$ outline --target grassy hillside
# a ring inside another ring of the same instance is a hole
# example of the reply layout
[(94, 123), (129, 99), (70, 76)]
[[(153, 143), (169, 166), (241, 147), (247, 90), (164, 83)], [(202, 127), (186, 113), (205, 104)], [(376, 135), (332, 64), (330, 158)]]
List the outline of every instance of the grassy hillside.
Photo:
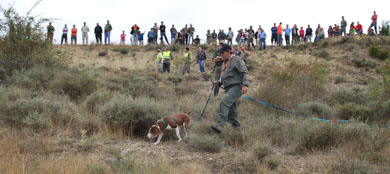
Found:
[[(145, 137), (149, 127), (163, 116), (181, 112), (191, 112), (192, 121), (198, 118), (210, 91), (213, 76), (211, 72), (212, 64), (210, 59), (217, 46), (201, 45), (207, 52), (206, 74), (200, 74), (198, 65), (193, 62), (190, 75), (181, 75), (184, 46), (168, 46), (174, 56), (171, 74), (156, 74), (155, 58), (156, 48), (163, 48), (155, 45), (143, 47), (121, 46), (54, 46), (48, 49), (47, 57), (27, 69), (4, 76), (0, 89), (0, 170), (6, 173), (157, 173), (390, 173), (390, 129), (365, 124), (390, 125), (390, 64), (387, 60), (390, 41), (390, 37), (359, 37), (327, 38), (317, 43), (268, 49), (264, 51), (250, 50), (249, 68), (250, 78), (249, 96), (304, 114), (320, 118), (351, 120), (351, 123), (330, 123), (304, 119), (272, 109), (244, 99), (239, 99), (239, 118), (242, 124), (241, 132), (228, 127), (222, 135), (216, 134), (208, 127), (216, 121), (218, 105), (224, 94), (212, 98), (203, 119), (190, 130), (188, 138), (183, 142), (177, 142), (173, 132), (166, 134), (160, 145), (154, 146)], [(198, 48), (190, 47), (194, 55)]]

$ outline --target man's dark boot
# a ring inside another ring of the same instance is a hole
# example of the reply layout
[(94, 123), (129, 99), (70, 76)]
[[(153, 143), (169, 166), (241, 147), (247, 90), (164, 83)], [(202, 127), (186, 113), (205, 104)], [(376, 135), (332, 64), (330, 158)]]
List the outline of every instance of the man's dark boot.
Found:
[(213, 130), (219, 134), (223, 133), (222, 132), (223, 127), (219, 124), (214, 124), (216, 125), (212, 125), (211, 127)]

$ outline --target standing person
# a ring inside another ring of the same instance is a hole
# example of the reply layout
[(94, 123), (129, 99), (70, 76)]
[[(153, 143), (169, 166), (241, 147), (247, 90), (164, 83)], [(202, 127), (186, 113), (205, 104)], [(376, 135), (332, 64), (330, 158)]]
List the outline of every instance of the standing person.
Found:
[[(163, 60), (163, 56), (160, 49), (157, 49), (157, 56), (156, 60), (157, 64), (157, 71), (158, 73), (162, 73), (163, 71), (163, 62), (162, 64)], [(151, 42), (153, 42), (152, 40)]]
[(344, 18), (344, 16), (342, 16), (342, 19), (340, 25), (341, 28), (339, 32), (340, 35), (341, 37), (344, 32), (344, 36), (347, 36), (346, 32), (347, 22)]
[(339, 36), (339, 26), (336, 24), (335, 23), (333, 30), (334, 37), (335, 36)]
[(328, 32), (328, 37), (332, 37), (333, 35), (333, 29), (331, 25), (329, 25)]
[(305, 41), (305, 32), (302, 26), (300, 32), (299, 30), (300, 38), (300, 42), (301, 44), (305, 43), (306, 39)]
[(228, 44), (231, 45), (232, 45), (232, 41), (234, 37), (234, 33), (230, 27), (229, 26), (229, 30), (227, 35), (228, 37)]
[(54, 33), (55, 29), (51, 22), (49, 22), (49, 25), (47, 27), (47, 38), (50, 43), (54, 42), (53, 41)]
[(374, 13), (371, 19), (372, 20), (372, 24), (371, 22), (369, 29), (370, 28), (374, 27), (376, 35), (377, 33), (378, 35), (377, 30), (377, 24), (378, 14), (377, 16), (376, 11), (372, 12)]
[(158, 41), (158, 34), (159, 26), (158, 28), (157, 23), (154, 23), (153, 29), (154, 35), (154, 43), (156, 44), (158, 43), (157, 39)]
[(133, 40), (133, 43), (136, 45), (138, 45), (139, 35), (139, 29), (140, 29), (138, 25), (136, 24), (134, 24), (131, 28), (131, 32)]
[[(223, 62), (221, 55), (220, 50), (223, 44), (219, 44), (217, 47), (217, 50), (214, 52), (212, 60), (214, 63), (214, 81), (218, 81), (220, 79), (221, 75), (222, 68)], [(219, 92), (219, 88), (216, 86), (215, 85), (214, 92), (214, 96), (218, 96)]]
[(363, 29), (362, 25), (358, 22), (357, 21), (356, 32), (358, 34), (363, 34)]
[(286, 45), (290, 45), (290, 34), (292, 30), (290, 29), (288, 24), (287, 23), (285, 30), (284, 28), (285, 35)]
[(154, 36), (155, 36), (153, 28), (151, 28), (151, 29), (148, 33), (147, 35), (148, 39), (148, 44), (150, 44), (154, 43)]
[(299, 41), (299, 30), (296, 24), (295, 24), (292, 29), (292, 44), (297, 44)]
[(175, 45), (176, 43), (183, 44), (183, 36), (180, 31), (179, 33), (178, 31), (177, 38), (175, 41)]
[(195, 29), (192, 25), (191, 23), (190, 26), (188, 29), (188, 43), (190, 43), (190, 39), (191, 39), (191, 43), (193, 46), (194, 42), (194, 35)]
[(109, 45), (110, 43), (110, 38), (112, 29), (112, 25), (110, 23), (108, 19), (107, 22), (107, 23), (104, 28), (105, 38), (105, 45)]
[(63, 31), (63, 33), (61, 39), (61, 44), (62, 46), (64, 39), (65, 41), (66, 46), (67, 44), (67, 35), (68, 31), (67, 24), (65, 24), (65, 25), (62, 31)]
[(217, 40), (218, 36), (215, 30), (214, 29), (212, 35), (211, 33), (212, 38), (212, 42), (213, 44), (217, 44)]
[(144, 32), (139, 34), (139, 45), (144, 46), (144, 35), (146, 31), (144, 31)]
[(187, 47), (186, 46), (186, 50), (184, 54), (184, 64), (182, 72), (182, 73), (184, 76), (186, 72), (187, 73), (190, 74), (190, 70), (192, 58), (192, 53), (191, 53), (189, 48)]
[(249, 54), (250, 53), (246, 52), (246, 48), (244, 47), (245, 46), (241, 47), (242, 56), (241, 57), (245, 64), (248, 69), (248, 62)]
[(73, 42), (76, 46), (77, 44), (77, 31), (78, 31), (75, 24), (74, 26), (73, 24), (73, 27), (71, 31), (71, 45), (73, 45)]
[(240, 35), (240, 41), (238, 45), (240, 46), (244, 46), (245, 44), (245, 38), (246, 36), (242, 29), (241, 28)]
[(84, 22), (83, 25), (82, 29), (81, 27), (82, 35), (82, 44), (84, 45), (88, 45), (88, 34), (90, 30), (88, 26), (86, 26), (86, 22)]
[(199, 46), (200, 44), (200, 40), (199, 35), (196, 35), (196, 38), (194, 40), (194, 45)]
[(206, 41), (209, 46), (211, 43), (212, 35), (210, 30), (208, 28), (206, 35)]
[(282, 44), (282, 37), (283, 31), (282, 22), (280, 22), (279, 26), (277, 28), (277, 46), (281, 46)]
[(124, 29), (122, 33), (120, 36), (121, 40), (120, 41), (120, 45), (125, 45), (125, 41), (126, 35)]
[(169, 44), (169, 42), (166, 35), (166, 26), (165, 26), (163, 21), (161, 21), (160, 30), (161, 39), (162, 41), (164, 37), (168, 46)]
[(234, 56), (236, 56), (240, 57), (241, 56), (241, 52), (242, 51), (238, 50), (238, 45), (235, 45), (234, 48), (234, 53), (233, 51)]
[(100, 44), (98, 43), (102, 44), (102, 36), (103, 30), (101, 26), (100, 26), (98, 22), (97, 25), (94, 30), (96, 42), (96, 44)]
[(184, 28), (182, 29), (184, 33), (184, 44), (187, 45), (189, 44), (189, 37), (188, 39), (189, 35), (188, 25), (186, 24)]
[(217, 124), (212, 125), (211, 128), (218, 133), (221, 133), (223, 128), (226, 126), (226, 122), (228, 121), (236, 128), (240, 128), (240, 122), (238, 121), (237, 106), (237, 102), (239, 98), (243, 95), (247, 93), (249, 84), (249, 74), (246, 66), (243, 60), (239, 57), (232, 55), (232, 50), (229, 45), (225, 44), (221, 49), (221, 59), (225, 62), (222, 69), (221, 76), (220, 80), (216, 81), (218, 87), (220, 83), (224, 88), (226, 96), (221, 101), (219, 110), (218, 115), (218, 119)]
[(271, 29), (272, 34), (271, 41), (271, 45), (274, 46), (276, 45), (277, 39), (277, 35), (278, 27), (276, 27), (276, 23), (274, 23), (274, 25)]
[(320, 31), (321, 27), (319, 23), (318, 26), (315, 31), (315, 37), (314, 42), (318, 41), (320, 38)]
[(313, 31), (311, 27), (310, 26), (309, 24), (307, 30), (306, 28), (306, 33), (305, 38), (306, 36), (306, 41), (311, 43), (312, 42), (311, 38), (312, 40), (312, 33)]
[(171, 36), (171, 43), (175, 43), (175, 42), (177, 35), (177, 31), (174, 25), (173, 24), (170, 30)]
[(199, 50), (197, 54), (197, 62), (199, 65), (200, 69), (200, 73), (205, 73), (205, 69), (204, 67), (205, 61), (207, 57), (206, 58), (206, 54), (202, 47), (199, 47)]
[(218, 42), (219, 44), (224, 43), (224, 36), (222, 31), (220, 28), (218, 35)]
[(267, 36), (264, 30), (262, 29), (261, 29), (259, 34), (260, 42), (260, 46), (259, 50), (265, 50), (266, 46), (266, 38)]
[(255, 50), (256, 48), (254, 44), (254, 37), (255, 33), (254, 35), (253, 30), (249, 30), (248, 37), (248, 49), (250, 49), (250, 47), (251, 43), (254, 48)]
[(171, 60), (173, 60), (173, 59), (172, 55), (170, 51), (169, 52), (167, 46), (162, 54), (163, 58), (163, 70), (164, 74), (166, 72), (170, 73), (170, 68)]

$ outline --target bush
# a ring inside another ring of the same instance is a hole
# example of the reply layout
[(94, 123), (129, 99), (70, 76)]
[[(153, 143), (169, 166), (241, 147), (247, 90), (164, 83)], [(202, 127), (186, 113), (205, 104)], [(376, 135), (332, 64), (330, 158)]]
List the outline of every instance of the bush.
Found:
[(386, 50), (382, 50), (378, 45), (374, 44), (373, 44), (369, 50), (369, 55), (374, 58), (381, 59), (379, 60), (384, 60), (388, 58), (390, 54), (390, 52)]
[(243, 147), (245, 142), (245, 138), (238, 129), (230, 126), (226, 127), (223, 134), (225, 144), (234, 147)]
[(385, 21), (382, 23), (382, 27), (379, 33), (379, 35), (384, 36), (389, 36), (390, 34), (390, 21)]
[(341, 104), (342, 105), (346, 103), (356, 103), (362, 105), (364, 105), (369, 99), (367, 90), (357, 87), (351, 87), (353, 88), (343, 89), (339, 90), (332, 93), (331, 94), (328, 100), (329, 100), (329, 103), (333, 103), (331, 104), (335, 106)]
[(104, 51), (100, 51), (98, 54), (98, 56), (102, 57), (107, 56), (108, 52), (107, 50), (102, 50)]
[(298, 152), (312, 151), (317, 150), (325, 150), (331, 147), (337, 146), (340, 143), (337, 138), (340, 136), (335, 125), (327, 124), (321, 124), (323, 125), (314, 126), (314, 125), (309, 127), (304, 130), (304, 133), (301, 134), (299, 138), (298, 145), (297, 145), (295, 150)]
[(121, 54), (126, 55), (129, 53), (130, 49), (127, 47), (119, 47), (121, 48), (116, 48), (112, 51), (120, 52)]
[(363, 58), (364, 59), (353, 59), (352, 61), (355, 65), (356, 67), (361, 68), (374, 68), (376, 67), (376, 63), (375, 63), (371, 61), (369, 61)]
[(222, 141), (218, 136), (212, 135), (214, 136), (208, 135), (202, 135), (194, 134), (190, 134), (187, 140), (187, 147), (195, 151), (200, 152), (204, 152), (217, 153), (221, 151), (222, 147)]
[(303, 103), (298, 106), (297, 111), (300, 114), (307, 116), (313, 116), (321, 118), (325, 118), (327, 119), (331, 117), (333, 115), (334, 111), (331, 107), (325, 104), (317, 102), (306, 102), (308, 103)]
[(163, 48), (163, 46), (162, 45), (152, 44), (148, 44), (148, 45), (144, 47), (147, 51), (156, 51), (158, 49), (162, 50)]
[(56, 101), (52, 101), (42, 98), (34, 98), (30, 99), (22, 99), (18, 100), (14, 103), (10, 104), (9, 108), (7, 112), (7, 116), (1, 119), (6, 123), (18, 125), (22, 125), (24, 119), (29, 116), (31, 117), (29, 121), (35, 121), (32, 119), (38, 119), (44, 117), (39, 115), (40, 114), (47, 114), (50, 116), (56, 116), (61, 108), (61, 103)]
[(361, 105), (354, 103), (346, 103), (344, 104), (339, 106), (336, 114), (338, 118), (346, 120), (354, 119), (358, 119), (364, 121), (372, 120), (372, 118), (370, 118), (372, 115), (372, 109), (366, 106)]
[(12, 75), (12, 73), (19, 71), (23, 71), (32, 67), (35, 65), (40, 64), (47, 65), (55, 63), (54, 57), (50, 48), (51, 43), (46, 41), (46, 34), (41, 26), (43, 23), (48, 21), (48, 19), (37, 19), (29, 14), (28, 12), (26, 16), (22, 16), (17, 13), (14, 8), (4, 9), (0, 7), (0, 11), (4, 15), (0, 17), (0, 33), (2, 33), (0, 37), (0, 55), (1, 59), (0, 64), (0, 68), (8, 75)]
[(273, 151), (272, 148), (267, 145), (262, 144), (258, 144), (254, 150), (253, 151), (254, 154), (257, 160), (262, 161), (267, 157), (271, 155), (272, 153), (273, 155)]
[(100, 108), (98, 116), (112, 128), (119, 128), (123, 130), (131, 135), (141, 136), (145, 136), (150, 126), (155, 123), (155, 121), (162, 117), (164, 115), (160, 112), (163, 110), (158, 103), (153, 101), (149, 99), (134, 99), (129, 96), (119, 95), (115, 96), (107, 103)]
[(54, 76), (54, 80), (50, 82), (49, 87), (54, 91), (58, 93), (64, 93), (68, 95), (71, 99), (76, 101), (89, 95), (97, 90), (97, 83), (95, 79), (88, 74), (84, 72), (72, 72), (64, 71), (59, 73), (58, 73)]
[(281, 160), (279, 158), (268, 156), (270, 157), (266, 157), (263, 161), (263, 165), (264, 163), (269, 169), (273, 170), (277, 169), (277, 167), (281, 164)]
[(43, 114), (37, 114), (39, 113), (35, 112), (31, 114), (24, 118), (22, 122), (28, 127), (33, 129), (36, 131), (42, 130), (51, 127), (52, 123), (51, 121), (51, 117), (47, 115), (42, 113)]
[(326, 94), (326, 90), (324, 86), (328, 81), (328, 73), (326, 65), (320, 63), (298, 64), (291, 62), (284, 67), (280, 67), (273, 71), (271, 75), (269, 80), (264, 82), (262, 86), (257, 90), (255, 98), (260, 98), (267, 102), (283, 108), (294, 108), (303, 101), (313, 101), (319, 99)]
[(34, 90), (38, 90), (47, 89), (51, 80), (53, 79), (55, 72), (55, 70), (51, 68), (43, 66), (37, 65), (26, 71), (17, 73), (11, 77), (10, 82), (18, 86)]
[(93, 113), (97, 113), (99, 107), (110, 101), (114, 94), (114, 93), (105, 89), (100, 89), (91, 94), (84, 100), (84, 104), (89, 112)]
[(313, 52), (313, 55), (317, 57), (322, 58), (329, 61), (330, 59), (331, 61), (331, 57), (330, 53), (326, 52), (328, 51), (323, 50), (319, 51), (320, 50), (317, 50)]

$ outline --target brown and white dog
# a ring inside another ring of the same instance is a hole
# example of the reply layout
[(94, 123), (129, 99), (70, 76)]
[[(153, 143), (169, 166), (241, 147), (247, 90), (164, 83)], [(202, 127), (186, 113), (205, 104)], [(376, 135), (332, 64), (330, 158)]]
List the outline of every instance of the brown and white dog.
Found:
[(166, 116), (156, 122), (156, 124), (151, 127), (148, 132), (147, 136), (149, 139), (153, 138), (158, 137), (157, 141), (152, 144), (159, 144), (161, 139), (163, 135), (164, 130), (174, 130), (176, 131), (176, 135), (179, 140), (177, 141), (182, 141), (182, 138), (180, 137), (179, 126), (183, 126), (185, 133), (185, 137), (183, 138), (187, 137), (188, 126), (190, 122), (190, 119), (189, 114), (191, 113), (181, 113), (173, 115), (172, 117)]

